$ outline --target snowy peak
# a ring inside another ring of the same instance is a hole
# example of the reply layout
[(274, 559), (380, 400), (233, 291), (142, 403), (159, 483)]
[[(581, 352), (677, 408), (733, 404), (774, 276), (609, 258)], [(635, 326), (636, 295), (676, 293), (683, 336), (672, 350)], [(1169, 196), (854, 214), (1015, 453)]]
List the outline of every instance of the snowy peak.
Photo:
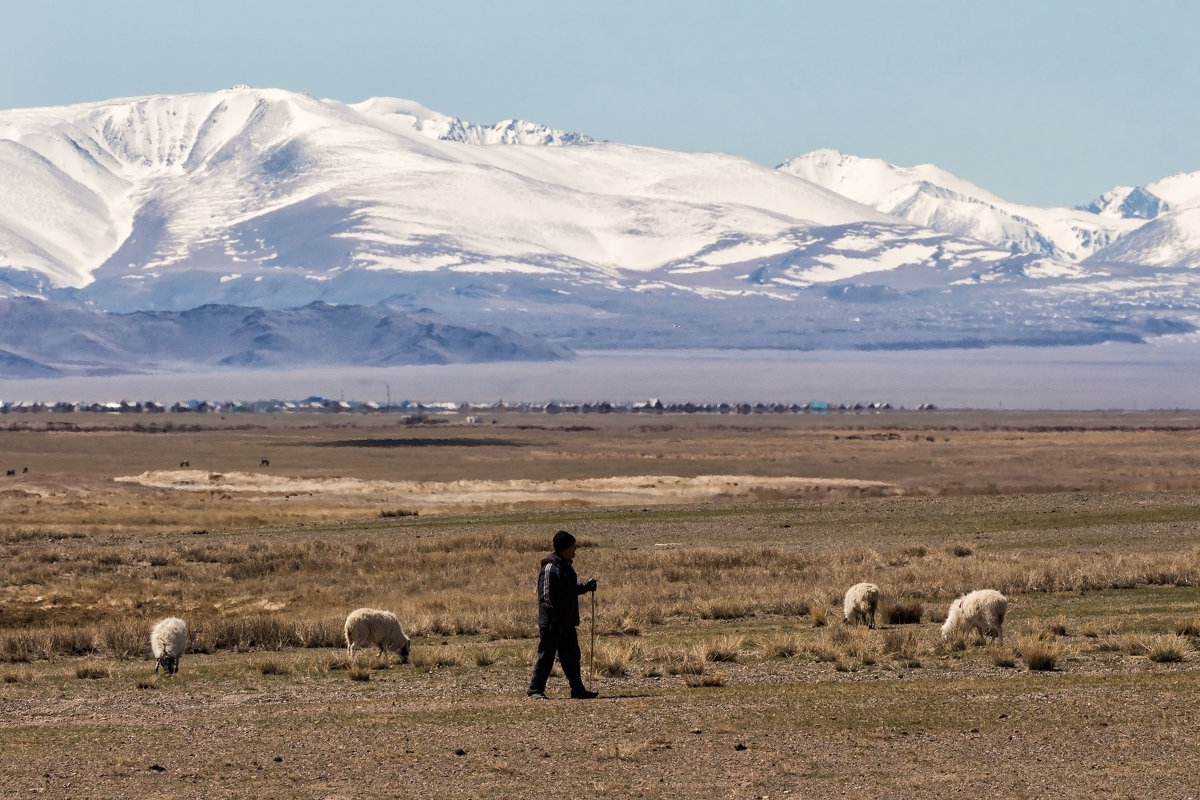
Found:
[(434, 140), (480, 145), (517, 145), (560, 146), (593, 143), (593, 139), (583, 134), (558, 130), (541, 124), (520, 120), (505, 120), (486, 127), (431, 110), (415, 102), (396, 98), (376, 98), (349, 106), (368, 117), (376, 119), (389, 126), (409, 129)]
[[(236, 142), (263, 150), (297, 133), (302, 120), (319, 118), (316, 101), (303, 95), (275, 90), (237, 88), (212, 93), (169, 96), (155, 96), (68, 107), (64, 109), (33, 109), (28, 120), (49, 125), (103, 164), (125, 170), (132, 177), (194, 170), (215, 159), (234, 155), (226, 149)], [(53, 123), (55, 110), (60, 112), (58, 124)]]
[(1168, 209), (1167, 203), (1144, 187), (1121, 186), (1102, 194), (1099, 198), (1079, 208), (1103, 217), (1148, 220), (1153, 219)]
[(1182, 173), (1153, 182), (1146, 186), (1146, 191), (1162, 199), (1173, 209), (1195, 208), (1200, 207), (1200, 171), (1188, 173)]
[(892, 195), (902, 195), (921, 185), (940, 187), (952, 194), (989, 203), (999, 203), (1000, 199), (979, 187), (935, 166), (927, 164), (910, 167), (900, 167), (878, 159), (847, 155), (831, 149), (820, 149), (784, 162), (778, 169), (805, 179), (875, 208), (880, 198)]
[(899, 167), (877, 159), (855, 157), (827, 149), (815, 151), (784, 163), (778, 169), (806, 179), (891, 215), (939, 232), (986, 242), (1019, 252), (1058, 257), (1061, 249), (1022, 215), (1017, 207), (1007, 205), (1001, 199), (977, 186), (933, 165)]
[(1149, 218), (1133, 212), (1166, 208), (1154, 203), (1154, 193), (1148, 190), (1115, 190), (1089, 206), (1077, 208), (1041, 208), (1008, 202), (959, 177), (931, 165), (900, 167), (875, 159), (854, 157), (828, 150), (819, 150), (784, 163), (779, 169), (804, 177), (884, 212), (938, 232), (985, 242), (1017, 252), (1078, 263), (1092, 257)]

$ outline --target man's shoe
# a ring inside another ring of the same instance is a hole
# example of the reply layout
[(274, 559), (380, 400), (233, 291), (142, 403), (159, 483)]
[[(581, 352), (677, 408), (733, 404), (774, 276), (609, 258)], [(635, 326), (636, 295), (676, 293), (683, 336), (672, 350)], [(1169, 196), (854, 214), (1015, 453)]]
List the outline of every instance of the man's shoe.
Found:
[(598, 697), (598, 692), (585, 689), (579, 692), (572, 692), (571, 697), (574, 699), (592, 699)]
[(542, 692), (538, 691), (531, 691), (526, 693), (528, 698), (534, 699), (543, 700), (547, 699), (546, 695)]

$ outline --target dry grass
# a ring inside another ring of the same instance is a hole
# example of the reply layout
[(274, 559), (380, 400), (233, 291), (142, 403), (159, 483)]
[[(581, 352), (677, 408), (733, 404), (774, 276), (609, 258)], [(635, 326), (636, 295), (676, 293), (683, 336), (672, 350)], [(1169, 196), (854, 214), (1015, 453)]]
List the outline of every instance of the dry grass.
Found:
[[(801, 786), (815, 796), (878, 794), (943, 797), (949, 784), (895, 764), (925, 763), (967, 794), (1096, 794), (1116, 784), (1141, 795), (1140, 775), (1155, 773), (1159, 793), (1173, 795), (1191, 779), (1145, 737), (1165, 716), (1193, 714), (1196, 620), (1200, 618), (1200, 548), (1182, 543), (1199, 523), (1193, 424), (1151, 415), (1064, 425), (1060, 417), (913, 418), (937, 436), (857, 437), (812, 421), (689, 420), (639, 428), (623, 420), (585, 431), (506, 424), (461, 435), (495, 438), (493, 446), (396, 445), (379, 454), (329, 442), (413, 436), (389, 429), (276, 427), (156, 433), (0, 431), (32, 463), (85, 464), (38, 485), (40, 466), (0, 491), (0, 670), (4, 688), (0, 781), (60, 790), (73, 781), (38, 756), (66, 752), (88, 766), (106, 797), (161, 794), (155, 764), (222, 797), (261, 785), (268, 796), (296, 796), (291, 779), (331, 796), (355, 792), (333, 763), (425, 796), (446, 796), (465, 781), (501, 798), (527, 795), (550, 759), (609, 796), (776, 796)], [(129, 474), (194, 447), (206, 471), (231, 471), (240, 458), (323, 453), (296, 473), (367, 478), (487, 479), (512, 471), (540, 479), (608, 474), (746, 474), (892, 479), (896, 492), (835, 490), (681, 503), (519, 505), (470, 513), (428, 512), (406, 497), (185, 495), (115, 484), (103, 475)], [(603, 698), (583, 707), (524, 701), (535, 632), (530, 584), (550, 534), (563, 526), (581, 537), (576, 569), (598, 578), (595, 658), (589, 659), (590, 596), (583, 599), (580, 639)], [(952, 597), (982, 586), (998, 588), (1012, 600), (1005, 644), (944, 643), (937, 628)], [(346, 612), (364, 604), (394, 610), (414, 640), (410, 664), (345, 652), (341, 629)], [(184, 617), (193, 633), (178, 676), (154, 676), (148, 638), (151, 623), (169, 613)], [(879, 584), (887, 599), (877, 631), (841, 625), (840, 595), (859, 579)], [(1029, 774), (1020, 755), (1030, 741), (1056, 742), (1055, 763), (1091, 763), (1096, 775)], [(1004, 773), (953, 771), (981, 745), (1007, 765)], [(179, 730), (145, 722), (166, 712), (188, 720)], [(870, 418), (855, 435), (893, 422)], [(844, 756), (847, 736), (859, 743), (853, 758)], [(560, 748), (540, 750), (548, 732)]]
[(924, 603), (914, 599), (899, 598), (899, 599), (881, 602), (878, 615), (885, 625), (896, 625), (919, 624), (925, 611)]
[(1030, 671), (1051, 671), (1057, 668), (1060, 660), (1063, 656), (1063, 648), (1058, 642), (1038, 636), (1023, 636), (1018, 639), (1017, 649), (1023, 662)]

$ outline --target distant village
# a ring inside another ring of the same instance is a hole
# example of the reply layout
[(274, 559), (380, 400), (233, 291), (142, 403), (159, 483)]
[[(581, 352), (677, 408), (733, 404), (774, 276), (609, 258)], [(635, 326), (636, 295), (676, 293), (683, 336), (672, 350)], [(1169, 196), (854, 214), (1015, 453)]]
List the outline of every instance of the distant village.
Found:
[[(479, 415), (506, 413), (547, 414), (706, 414), (733, 415), (859, 413), (878, 413), (894, 410), (890, 403), (870, 402), (843, 404), (822, 402), (798, 403), (665, 403), (655, 398), (640, 402), (620, 403), (609, 402), (581, 403), (550, 402), (544, 403), (513, 402), (479, 403), (453, 402), (420, 403), (407, 400), (386, 405), (371, 401), (345, 401), (312, 396), (302, 400), (211, 401), (205, 400), (178, 401), (169, 405), (158, 401), (78, 402), (0, 401), (0, 414), (306, 414), (393, 414), (414, 416), (462, 414), (471, 422), (479, 421)], [(918, 410), (934, 410), (935, 406), (927, 403), (919, 405)]]

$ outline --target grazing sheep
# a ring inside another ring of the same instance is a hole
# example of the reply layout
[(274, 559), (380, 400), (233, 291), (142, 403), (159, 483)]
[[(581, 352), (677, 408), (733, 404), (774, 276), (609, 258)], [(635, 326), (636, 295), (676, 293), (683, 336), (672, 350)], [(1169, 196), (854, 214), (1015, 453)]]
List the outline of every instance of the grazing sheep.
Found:
[(155, 673), (161, 667), (166, 674), (173, 674), (178, 672), (179, 662), (186, 649), (188, 636), (188, 628), (184, 621), (175, 617), (169, 617), (160, 621), (153, 626), (150, 636), (152, 653), (156, 660)]
[(1003, 642), (1003, 624), (1008, 608), (1008, 601), (1000, 592), (990, 589), (974, 591), (953, 601), (950, 605), (947, 617), (941, 629), (943, 638), (947, 640), (956, 636), (965, 636), (973, 631), (981, 638), (994, 637)]
[(843, 607), (845, 623), (855, 625), (865, 622), (870, 630), (875, 628), (875, 617), (879, 602), (880, 590), (875, 584), (864, 582), (853, 585), (845, 594)]
[(396, 651), (399, 655), (401, 663), (407, 663), (409, 658), (410, 640), (403, 630), (397, 617), (391, 612), (370, 608), (359, 608), (348, 615), (345, 624), (344, 632), (350, 658), (353, 659), (355, 648), (373, 644), (379, 647), (381, 656), (385, 658), (388, 651)]

